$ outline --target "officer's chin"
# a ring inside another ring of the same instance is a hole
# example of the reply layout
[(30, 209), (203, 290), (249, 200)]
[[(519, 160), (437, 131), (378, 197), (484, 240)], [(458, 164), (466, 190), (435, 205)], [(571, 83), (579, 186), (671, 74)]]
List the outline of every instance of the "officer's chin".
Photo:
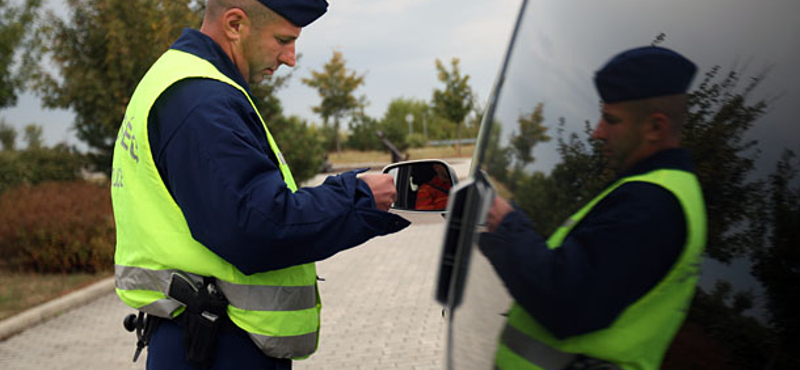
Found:
[(252, 76), (249, 80), (250, 85), (257, 85), (261, 83), (266, 77), (267, 76), (263, 75), (259, 74), (259, 75)]

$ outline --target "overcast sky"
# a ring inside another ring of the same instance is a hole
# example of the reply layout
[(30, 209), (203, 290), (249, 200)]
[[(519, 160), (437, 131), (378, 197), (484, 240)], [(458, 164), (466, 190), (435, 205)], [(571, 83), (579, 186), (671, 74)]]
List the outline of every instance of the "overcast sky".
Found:
[[(511, 78), (535, 92), (513, 94), (522, 99), (530, 99), (541, 93), (548, 105), (547, 114), (582, 107), (587, 109), (581, 117), (596, 119), (596, 99), (590, 80), (595, 68), (618, 50), (647, 43), (659, 31), (668, 31), (665, 46), (677, 48), (691, 56), (704, 71), (711, 65), (750, 64), (751, 72), (771, 63), (776, 65), (762, 91), (783, 96), (776, 106), (777, 116), (796, 117), (800, 108), (797, 90), (799, 75), (794, 71), (800, 60), (795, 44), (800, 28), (795, 19), (797, 12), (784, 10), (800, 7), (794, 0), (738, 1), (733, 3), (723, 0), (697, 2), (686, 0), (642, 4), (625, 0), (607, 0), (602, 3), (574, 1), (532, 2), (537, 19), (522, 31), (528, 39), (521, 43), (533, 59), (520, 66), (524, 79)], [(442, 87), (436, 77), (435, 62), (437, 58), (448, 64), (454, 56), (461, 60), (462, 73), (467, 74), (481, 104), (485, 106), (507, 45), (522, 0), (329, 0), (330, 6), (327, 14), (303, 30), (296, 49), (303, 55), (288, 86), (278, 93), (287, 115), (298, 115), (312, 122), (322, 122), (310, 109), (321, 102), (315, 91), (299, 82), (330, 59), (334, 50), (342, 51), (348, 68), (366, 76), (364, 85), (355, 91), (357, 95), (366, 95), (370, 103), (365, 112), (380, 119), (391, 100), (399, 97), (429, 100), (434, 89)], [(29, 123), (43, 125), (46, 144), (66, 141), (78, 144), (71, 129), (73, 117), (69, 111), (44, 110), (35, 96), (23, 93), (16, 107), (0, 111), (7, 122), (20, 128)], [(754, 126), (752, 133), (769, 143), (768, 147), (800, 149), (798, 126), (784, 121), (767, 120), (773, 122)], [(47, 0), (46, 6), (63, 15), (67, 14), (66, 0)], [(557, 99), (559, 86), (579, 94), (581, 98)], [(625, 16), (637, 10), (648, 17)], [(560, 100), (569, 103), (562, 109), (556, 109)], [(285, 74), (290, 70), (283, 66), (277, 74)], [(692, 49), (691, 44), (703, 45), (701, 49)]]
[[(733, 70), (742, 76), (736, 92), (741, 94), (751, 78), (767, 71), (764, 79), (748, 97), (748, 105), (765, 98), (769, 107), (746, 134), (745, 138), (758, 140), (760, 153), (756, 166), (760, 175), (771, 172), (785, 147), (800, 153), (800, 126), (796, 123), (800, 114), (800, 75), (796, 72), (800, 63), (800, 48), (796, 47), (800, 29), (796, 16), (800, 11), (800, 3), (795, 0), (702, 0), (643, 1), (637, 0), (609, 0), (587, 2), (583, 0), (557, 0), (553, 1), (530, 1), (509, 66), (507, 78), (494, 117), (504, 125), (503, 135), (506, 139), (518, 133), (517, 117), (531, 112), (538, 102), (544, 105), (544, 124), (553, 128), (563, 116), (568, 131), (582, 132), (586, 120), (594, 124), (598, 117), (598, 97), (592, 82), (594, 72), (620, 51), (650, 44), (657, 35), (663, 33), (665, 37), (660, 45), (680, 52), (697, 64), (698, 72), (690, 91), (697, 89), (706, 73), (716, 66), (721, 67), (720, 78)], [(556, 149), (557, 141), (537, 145), (534, 155), (537, 159), (531, 170), (549, 171), (561, 158)]]
[[(471, 84), (481, 101), (488, 97), (506, 47), (521, 0), (329, 0), (329, 10), (322, 18), (304, 29), (298, 42), (297, 51), (303, 55), (288, 86), (278, 93), (287, 115), (298, 115), (312, 122), (322, 122), (310, 109), (320, 101), (316, 91), (302, 84), (300, 78), (310, 76), (310, 70), (319, 70), (331, 57), (334, 49), (342, 52), (348, 68), (366, 76), (364, 85), (355, 91), (357, 95), (366, 95), (370, 103), (366, 111), (368, 115), (380, 118), (391, 100), (399, 97), (429, 100), (434, 89), (441, 87), (435, 72), (435, 58), (448, 62), (455, 57), (461, 59), (462, 73), (470, 75)], [(0, 115), (9, 123), (20, 128), (30, 123), (41, 124), (44, 129), (45, 142), (51, 145), (62, 141), (77, 144), (72, 127), (73, 115), (67, 111), (42, 109), (38, 98), (31, 94), (22, 94), (16, 107), (0, 110)], [(53, 9), (59, 14), (67, 14), (66, 0), (46, 0), (46, 7)], [(284, 75), (289, 69), (284, 66), (277, 72)]]

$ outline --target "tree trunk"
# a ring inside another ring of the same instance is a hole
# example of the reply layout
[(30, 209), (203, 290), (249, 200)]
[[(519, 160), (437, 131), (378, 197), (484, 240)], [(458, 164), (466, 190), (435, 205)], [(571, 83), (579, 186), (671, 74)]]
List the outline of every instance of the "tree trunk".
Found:
[(461, 128), (462, 124), (460, 121), (457, 125), (457, 138), (455, 146), (456, 148), (456, 152), (457, 156), (460, 156), (461, 154), (461, 145), (460, 141), (461, 137)]
[(336, 117), (335, 115), (334, 128), (334, 138), (336, 149), (338, 154), (342, 153), (340, 140), (339, 133), (339, 129), (340, 123), (338, 115)]

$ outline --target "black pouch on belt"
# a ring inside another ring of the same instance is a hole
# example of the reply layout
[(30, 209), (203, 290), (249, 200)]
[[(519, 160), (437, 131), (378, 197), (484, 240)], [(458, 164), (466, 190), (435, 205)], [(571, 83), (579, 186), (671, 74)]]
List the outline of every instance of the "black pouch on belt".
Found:
[(186, 309), (183, 315), (185, 350), (185, 357), (188, 362), (201, 369), (208, 369), (212, 364), (219, 332), (227, 317), (227, 308), (228, 302), (222, 294), (218, 292), (212, 278), (205, 278), (202, 286), (198, 288), (185, 276), (174, 274), (170, 288), (170, 296), (178, 300), (186, 305)]

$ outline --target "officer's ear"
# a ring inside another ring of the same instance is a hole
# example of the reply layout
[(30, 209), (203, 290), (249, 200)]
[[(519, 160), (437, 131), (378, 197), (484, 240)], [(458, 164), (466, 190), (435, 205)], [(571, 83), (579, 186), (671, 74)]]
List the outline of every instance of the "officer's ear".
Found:
[(660, 112), (656, 112), (649, 115), (645, 122), (644, 133), (646, 140), (650, 142), (661, 142), (672, 137), (673, 132), (672, 121), (666, 114)]
[(232, 42), (241, 41), (249, 30), (250, 21), (246, 13), (242, 9), (236, 8), (226, 10), (222, 17), (222, 30), (228, 40)]

